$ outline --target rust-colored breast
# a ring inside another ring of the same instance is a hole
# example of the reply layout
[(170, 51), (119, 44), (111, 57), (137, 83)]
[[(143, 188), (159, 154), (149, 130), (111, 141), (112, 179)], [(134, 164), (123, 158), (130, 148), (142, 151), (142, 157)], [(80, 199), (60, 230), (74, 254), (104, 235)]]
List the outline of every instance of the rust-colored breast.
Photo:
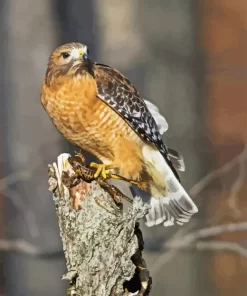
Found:
[(57, 128), (65, 137), (69, 141), (95, 155), (106, 163), (110, 163), (114, 160), (117, 150), (119, 154), (119, 151), (126, 146), (126, 140), (140, 147), (142, 141), (138, 136), (118, 114), (97, 97), (97, 90), (94, 78), (87, 77), (78, 79), (76, 78), (66, 80), (49, 87), (44, 84), (42, 88), (41, 99), (43, 105)]

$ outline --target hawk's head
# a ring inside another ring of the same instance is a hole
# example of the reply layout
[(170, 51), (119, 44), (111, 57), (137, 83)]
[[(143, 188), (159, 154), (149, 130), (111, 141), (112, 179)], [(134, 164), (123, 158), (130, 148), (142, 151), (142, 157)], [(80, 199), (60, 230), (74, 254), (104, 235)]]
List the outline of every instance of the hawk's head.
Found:
[(46, 74), (46, 80), (48, 84), (52, 77), (56, 78), (60, 76), (73, 75), (81, 74), (84, 72), (88, 72), (93, 76), (92, 68), (93, 64), (89, 57), (89, 52), (87, 46), (80, 43), (69, 43), (56, 48), (53, 52), (49, 57), (48, 66)]

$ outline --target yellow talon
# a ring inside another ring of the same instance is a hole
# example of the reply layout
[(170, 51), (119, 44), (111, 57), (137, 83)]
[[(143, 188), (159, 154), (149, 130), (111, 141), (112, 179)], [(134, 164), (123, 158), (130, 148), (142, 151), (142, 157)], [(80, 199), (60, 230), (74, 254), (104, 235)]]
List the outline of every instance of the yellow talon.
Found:
[(102, 179), (110, 179), (110, 178), (118, 180), (123, 180), (132, 184), (133, 184), (137, 185), (140, 189), (145, 190), (149, 189), (148, 188), (148, 183), (144, 182), (135, 181), (133, 180), (127, 179), (121, 176), (115, 174), (109, 173), (110, 170), (115, 168), (110, 165), (100, 164), (93, 162), (91, 164), (90, 162), (90, 167), (95, 168), (96, 170), (96, 172), (94, 174), (94, 178), (96, 179), (100, 177), (100, 176), (104, 178)]
[(99, 164), (92, 162), (91, 164), (90, 162), (90, 167), (95, 168), (97, 169), (94, 175), (95, 178), (99, 178), (97, 177), (102, 176), (105, 180), (107, 177), (107, 168), (106, 170), (107, 166), (104, 164)]

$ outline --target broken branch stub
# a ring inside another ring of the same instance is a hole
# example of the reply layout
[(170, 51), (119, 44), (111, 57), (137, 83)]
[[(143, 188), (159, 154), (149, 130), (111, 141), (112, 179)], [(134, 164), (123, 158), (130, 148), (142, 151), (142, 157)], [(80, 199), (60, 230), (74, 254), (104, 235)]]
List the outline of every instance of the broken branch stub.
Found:
[[(49, 181), (50, 189), (53, 193), (53, 199), (55, 204), (58, 220), (68, 272), (62, 278), (70, 281), (70, 287), (67, 291), (67, 295), (78, 295), (82, 296), (87, 295), (97, 296), (124, 295), (148, 295), (147, 288), (149, 281), (149, 274), (141, 254), (143, 246), (141, 233), (137, 221), (143, 217), (149, 209), (149, 205), (145, 204), (140, 197), (135, 198), (128, 212), (124, 213), (109, 194), (95, 181), (89, 183), (82, 181), (75, 183), (73, 178), (76, 174), (68, 161), (69, 154), (61, 154), (58, 158), (57, 164), (49, 165)], [(128, 290), (132, 290), (134, 286), (138, 286), (137, 281), (139, 281), (139, 293), (127, 294), (126, 289), (124, 291), (123, 284)], [(135, 266), (134, 262), (141, 262), (142, 266)], [(63, 171), (66, 171), (66, 178), (63, 178)], [(136, 275), (140, 275), (137, 280), (135, 280)]]

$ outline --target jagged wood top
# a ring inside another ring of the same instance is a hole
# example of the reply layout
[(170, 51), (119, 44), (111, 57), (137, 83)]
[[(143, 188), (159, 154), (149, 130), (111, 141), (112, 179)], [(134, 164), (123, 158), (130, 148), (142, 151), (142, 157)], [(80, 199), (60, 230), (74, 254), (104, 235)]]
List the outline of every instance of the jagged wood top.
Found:
[[(74, 174), (66, 161), (67, 154), (63, 154), (58, 157), (58, 165), (54, 164), (49, 167), (49, 180), (50, 188), (53, 192), (53, 199), (56, 207), (56, 211), (65, 255), (68, 272), (63, 278), (69, 279), (71, 283), (71, 287), (68, 291), (68, 295), (73, 295), (76, 291), (77, 295), (126, 295), (123, 289), (123, 283), (131, 279), (135, 272), (135, 266), (130, 259), (138, 249), (138, 240), (135, 234), (135, 228), (136, 222), (146, 214), (149, 208), (140, 198), (136, 198), (128, 212), (124, 213), (115, 203), (110, 195), (103, 190), (95, 181), (91, 183), (82, 182), (69, 190), (62, 182), (61, 178), (62, 174), (62, 170), (68, 170), (69, 174)], [(104, 208), (98, 204), (104, 204)]]

